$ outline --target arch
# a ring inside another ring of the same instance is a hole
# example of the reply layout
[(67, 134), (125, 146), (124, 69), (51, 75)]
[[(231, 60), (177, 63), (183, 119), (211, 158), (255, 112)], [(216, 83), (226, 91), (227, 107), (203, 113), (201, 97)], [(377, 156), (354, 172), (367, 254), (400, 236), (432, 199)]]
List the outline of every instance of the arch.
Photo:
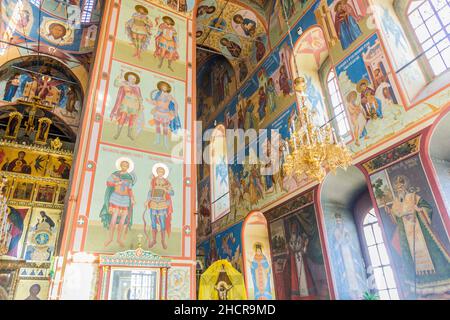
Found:
[(323, 124), (327, 122), (329, 118), (328, 112), (324, 98), (325, 96), (323, 89), (320, 72), (322, 66), (329, 57), (329, 47), (324, 35), (323, 28), (319, 25), (313, 25), (304, 31), (294, 44), (294, 49), (290, 59), (291, 70), (295, 74), (294, 77), (298, 76), (303, 78), (305, 82), (306, 99), (301, 94), (297, 92), (297, 100), (300, 105), (304, 103), (317, 112), (318, 117), (316, 122)]
[[(40, 103), (46, 108), (40, 109), (36, 116), (46, 116), (52, 119), (53, 123), (52, 129), (59, 129), (55, 134), (68, 139), (63, 139), (74, 143), (76, 139), (76, 134), (80, 125), (82, 109), (82, 102), (84, 97), (80, 81), (70, 68), (58, 60), (47, 56), (33, 55), (29, 55), (9, 60), (0, 67), (0, 88), (3, 113), (15, 110), (24, 112), (32, 102), (38, 95)], [(16, 84), (12, 87), (10, 87), (13, 80)]]
[[(373, 207), (370, 197), (366, 178), (362, 171), (356, 166), (351, 166), (345, 171), (341, 169), (337, 170), (336, 175), (329, 173), (319, 187), (318, 203), (321, 213), (323, 227), (325, 231), (325, 245), (327, 250), (335, 294), (337, 299), (361, 299), (363, 294), (367, 289), (365, 264), (363, 252), (360, 246), (360, 240), (358, 236), (358, 217), (354, 214), (356, 201), (366, 194), (365, 203), (359, 205), (366, 205)], [(341, 237), (346, 237), (346, 241), (340, 241)]]
[(230, 212), (230, 191), (229, 186), (228, 163), (226, 137), (226, 129), (223, 124), (219, 124), (213, 129), (211, 136), (211, 141), (209, 149), (210, 155), (210, 163), (211, 167), (210, 171), (211, 191), (211, 221), (213, 222), (224, 216)]
[[(253, 211), (248, 214), (243, 223), (241, 240), (245, 281), (247, 291), (248, 299), (253, 300), (263, 299), (264, 300), (275, 300), (275, 292), (272, 268), (271, 252), (268, 229), (268, 224), (264, 214), (259, 211)], [(262, 287), (255, 289), (256, 283), (261, 283)]]
[[(448, 125), (450, 122), (450, 104), (448, 104), (441, 112), (426, 132), (425, 132), (421, 147), (421, 154), (424, 161), (424, 168), (429, 176), (431, 177), (430, 185), (434, 192), (439, 208), (442, 212), (447, 212), (447, 215), (442, 215), (448, 234), (450, 233), (450, 221), (449, 217), (450, 213), (450, 150), (448, 147), (448, 142), (450, 139), (450, 126)], [(432, 183), (434, 179), (437, 183)]]

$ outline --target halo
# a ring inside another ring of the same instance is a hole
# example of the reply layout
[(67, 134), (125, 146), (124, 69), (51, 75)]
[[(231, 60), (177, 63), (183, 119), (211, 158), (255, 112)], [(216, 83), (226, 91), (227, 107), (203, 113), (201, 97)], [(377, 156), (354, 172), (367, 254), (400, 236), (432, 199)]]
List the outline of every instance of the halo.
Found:
[(128, 168), (127, 173), (134, 171), (134, 162), (129, 158), (125, 157), (121, 157), (116, 160), (115, 165), (117, 170), (121, 170), (120, 164), (125, 161), (129, 163), (129, 170)]
[(140, 78), (138, 74), (134, 72), (129, 71), (124, 74), (124, 78), (127, 82), (129, 77), (131, 75), (133, 75), (136, 79), (136, 85), (140, 83)]
[(148, 9), (145, 7), (141, 5), (136, 5), (135, 7), (135, 11), (139, 11), (139, 9), (144, 9), (142, 10), (146, 13), (144, 14), (148, 14)]
[(370, 82), (366, 79), (365, 78), (361, 79), (358, 83), (356, 88), (359, 93), (361, 93), (361, 87), (364, 83), (367, 87), (369, 83)]
[(170, 84), (165, 81), (159, 81), (157, 84), (158, 91), (159, 90), (163, 90), (161, 89), (164, 84), (168, 89), (167, 91), (169, 94), (172, 90), (172, 88)]
[(162, 163), (157, 163), (153, 166), (152, 171), (152, 173), (155, 178), (157, 175), (157, 169), (159, 168), (163, 168), (165, 171), (165, 173), (163, 177), (164, 178), (166, 179), (167, 178), (169, 174), (169, 170), (168, 166)]
[(176, 25), (175, 24), (175, 21), (170, 17), (168, 16), (164, 16), (162, 19), (164, 22), (172, 26)]

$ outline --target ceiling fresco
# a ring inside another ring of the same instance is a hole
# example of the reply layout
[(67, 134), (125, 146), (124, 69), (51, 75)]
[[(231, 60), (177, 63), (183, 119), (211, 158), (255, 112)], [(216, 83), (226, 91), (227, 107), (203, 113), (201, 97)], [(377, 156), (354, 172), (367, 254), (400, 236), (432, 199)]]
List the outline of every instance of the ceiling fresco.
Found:
[(8, 42), (13, 44), (19, 51), (22, 56), (39, 53), (47, 54), (55, 57), (66, 64), (71, 68), (81, 65), (89, 70), (93, 51), (95, 46), (101, 13), (101, 0), (72, 0), (68, 1), (46, 0), (25, 1), (9, 0), (1, 0), (0, 7), (1, 20), (0, 25), (0, 39), (4, 42), (0, 42), (0, 55), (4, 54), (12, 47)]
[[(269, 53), (270, 49), (267, 33), (267, 25), (265, 19), (264, 7), (260, 5), (265, 1), (258, 0), (241, 2), (236, 1), (216, 0), (204, 0), (199, 3), (197, 11), (197, 28), (196, 32), (197, 46), (209, 50), (220, 53), (227, 58), (235, 70), (243, 69), (247, 70), (247, 74), (251, 73), (259, 62)], [(201, 65), (205, 54), (197, 58), (198, 65)], [(198, 52), (203, 51), (200, 48)]]

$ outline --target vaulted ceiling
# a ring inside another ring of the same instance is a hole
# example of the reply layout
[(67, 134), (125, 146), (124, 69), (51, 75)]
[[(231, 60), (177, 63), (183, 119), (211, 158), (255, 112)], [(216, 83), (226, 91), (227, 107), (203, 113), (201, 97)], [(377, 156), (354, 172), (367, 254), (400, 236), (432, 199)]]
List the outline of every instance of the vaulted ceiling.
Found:
[(250, 73), (262, 59), (270, 50), (270, 46), (268, 38), (268, 25), (266, 15), (274, 0), (204, 0), (199, 3), (197, 13), (196, 21), (197, 27), (196, 34), (198, 51), (197, 58), (197, 63), (199, 66), (208, 60), (208, 52), (211, 54), (216, 53), (221, 54), (227, 58), (235, 69), (237, 70), (244, 62)]

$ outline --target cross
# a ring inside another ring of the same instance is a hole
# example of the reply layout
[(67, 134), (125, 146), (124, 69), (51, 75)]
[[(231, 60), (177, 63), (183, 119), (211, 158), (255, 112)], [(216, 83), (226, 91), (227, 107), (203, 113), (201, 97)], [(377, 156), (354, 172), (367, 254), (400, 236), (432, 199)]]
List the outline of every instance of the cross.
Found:
[(78, 226), (80, 226), (80, 227), (84, 225), (85, 222), (82, 216), (80, 216), (77, 221)]

